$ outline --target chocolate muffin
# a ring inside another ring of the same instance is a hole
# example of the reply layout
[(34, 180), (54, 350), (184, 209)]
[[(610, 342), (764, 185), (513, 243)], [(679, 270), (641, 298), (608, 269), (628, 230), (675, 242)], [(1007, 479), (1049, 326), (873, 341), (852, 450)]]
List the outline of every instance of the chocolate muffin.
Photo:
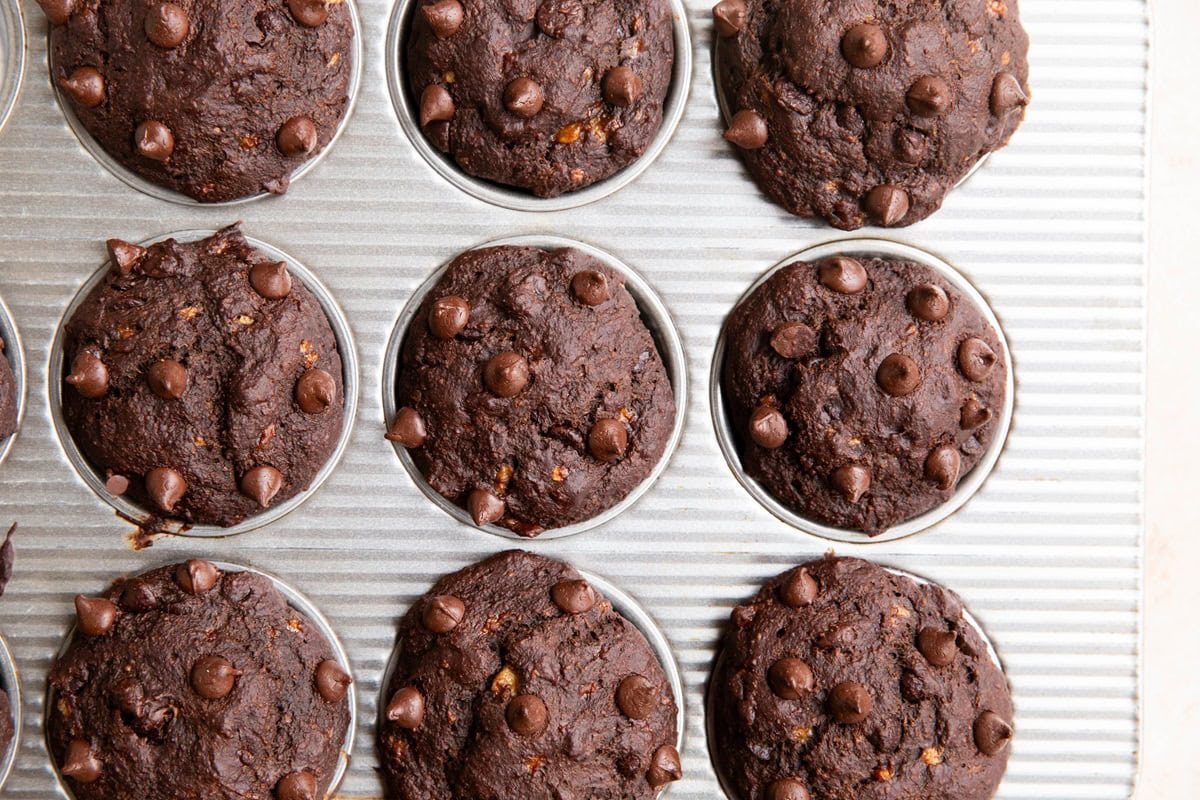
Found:
[(663, 455), (677, 414), (671, 384), (656, 345), (618, 271), (573, 248), (547, 251), (532, 247), (501, 246), (473, 250), (458, 256), (419, 306), (403, 342), (397, 389), (399, 412), (386, 436), (408, 448), (417, 467), (437, 492), (468, 509), (477, 525), (498, 523), (526, 536), (586, 520), (617, 504), (648, 476)]
[(1005, 404), (1007, 371), (1001, 341), (978, 307), (931, 268), (906, 261), (838, 256), (816, 264), (797, 261), (778, 270), (736, 307), (727, 321), (721, 386), (743, 469), (784, 506), (817, 523), (874, 535), (949, 500), (959, 481), (980, 460), (995, 433)]
[(733, 800), (882, 800), (900, 797), (981, 800), (992, 797), (1005, 772), (1013, 709), (1005, 678), (953, 592), (931, 584), (920, 584), (858, 559), (827, 558), (792, 569), (769, 581), (749, 604), (734, 609), (710, 688), (711, 742), (715, 763)]
[(47, 714), (47, 741), (53, 758), (76, 800), (142, 800), (152, 798), (313, 800), (324, 797), (336, 769), (350, 719), (348, 695), (351, 679), (336, 659), (333, 646), (310, 620), (291, 606), (267, 577), (249, 572), (226, 572), (205, 561), (193, 560), (117, 581), (101, 598), (76, 597), (77, 625), (68, 647), (52, 667), (48, 679), (53, 698)]
[(672, 74), (674, 46), (671, 12), (667, 0), (552, 0), (511, 3), (475, 2), (471, 0), (418, 0), (405, 46), (409, 87), (421, 128), (435, 148), (451, 156), (466, 173), (546, 198), (577, 190), (615, 173), (643, 154), (659, 130)]
[(1017, 0), (968, 0), (832, 3), (827, 0), (723, 0), (714, 7), (719, 88), (731, 117), (725, 138), (733, 143), (756, 183), (771, 199), (799, 217), (821, 217), (835, 227), (854, 230), (864, 225), (907, 226), (938, 210), (945, 196), (985, 154), (1003, 147), (1022, 121), (1029, 94), (1027, 54), (1029, 40), (1019, 20)]
[(444, 578), (403, 617), (380, 723), (379, 744), (388, 796), (392, 800), (544, 800), (588, 797), (609, 800), (640, 800), (654, 797), (663, 786), (682, 777), (677, 742), (677, 710), (670, 682), (644, 636), (567, 564), (520, 551), (509, 550)]
[(13, 717), (9, 695), (4, 688), (0, 688), (0, 763), (4, 759), (8, 752), (14, 738), (16, 729)]
[(16, 380), (12, 367), (5, 355), (6, 346), (4, 340), (0, 337), (0, 445), (17, 430), (17, 420), (18, 404)]
[(63, 413), (73, 440), (89, 461), (108, 477), (107, 490), (115, 496), (126, 492), (159, 514), (195, 523), (229, 526), (304, 491), (334, 451), (342, 430), (342, 366), (334, 334), (319, 301), (300, 281), (292, 279), (284, 262), (273, 262), (249, 244), (235, 224), (199, 241), (184, 244), (170, 239), (145, 248), (110, 239), (111, 271), (74, 312), (65, 327)]
[(204, 202), (229, 201), (263, 192), (285, 193), (291, 173), (330, 143), (349, 107), (353, 32), (350, 12), (343, 0), (176, 0), (38, 0), (50, 21), (53, 77), (84, 127), (117, 162), (151, 182)]

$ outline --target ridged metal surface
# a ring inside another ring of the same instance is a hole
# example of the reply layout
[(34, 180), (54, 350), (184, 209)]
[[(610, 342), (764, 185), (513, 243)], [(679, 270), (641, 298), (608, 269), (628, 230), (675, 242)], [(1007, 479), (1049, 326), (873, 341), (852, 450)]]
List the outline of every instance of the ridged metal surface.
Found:
[[(24, 2), (29, 61), (18, 106), (0, 138), (0, 291), (20, 326), (28, 360), (29, 396), (24, 426), (0, 475), (0, 521), (19, 519), (17, 574), (0, 604), (0, 624), (19, 661), (25, 705), (23, 749), (4, 796), (40, 800), (58, 795), (41, 734), (45, 673), (70, 623), (72, 594), (97, 591), (115, 575), (194, 555), (251, 564), (278, 574), (313, 599), (336, 627), (355, 665), (361, 724), (344, 796), (379, 797), (372, 722), (397, 618), (436, 577), (512, 544), (455, 523), (415, 488), (383, 435), (381, 359), (392, 325), (410, 294), (432, 270), (463, 248), (507, 234), (555, 233), (594, 243), (644, 274), (672, 310), (688, 356), (691, 399), (682, 443), (662, 479), (634, 507), (601, 529), (529, 546), (611, 579), (640, 602), (659, 623), (676, 652), (688, 696), (685, 780), (667, 794), (676, 800), (720, 798), (704, 738), (703, 694), (716, 643), (732, 605), (751, 596), (762, 580), (829, 547), (777, 521), (742, 490), (719, 455), (708, 408), (708, 369), (720, 322), (747, 285), (782, 256), (836, 236), (826, 227), (793, 219), (762, 199), (720, 136), (710, 71), (708, 3), (689, 1), (695, 63), (687, 112), (670, 146), (637, 181), (593, 206), (551, 214), (507, 211), (468, 197), (434, 173), (402, 133), (387, 91), (384, 44), (390, 6), (378, 0), (360, 2), (366, 61), (355, 115), (334, 150), (286, 196), (221, 210), (177, 206), (135, 192), (93, 161), (66, 126), (47, 80), (44, 18), (31, 0)], [(991, 301), (1010, 339), (1017, 382), (1016, 413), (1006, 452), (975, 500), (941, 526), (901, 542), (837, 547), (944, 583), (959, 592), (995, 642), (1014, 689), (1018, 731), (1001, 799), (1115, 800), (1129, 796), (1136, 764), (1141, 574), (1144, 367), (1146, 8), (1142, 0), (1024, 0), (1021, 11), (1032, 38), (1033, 103), (1023, 129), (929, 220), (890, 235), (937, 253), (966, 274)], [(324, 487), (298, 510), (270, 527), (228, 540), (169, 539), (136, 553), (123, 540), (129, 531), (72, 471), (53, 433), (45, 398), (48, 346), (70, 298), (104, 259), (103, 238), (139, 240), (174, 230), (220, 227), (240, 217), (248, 234), (288, 251), (318, 276), (346, 311), (359, 349), (362, 377), (358, 422), (347, 455)]]

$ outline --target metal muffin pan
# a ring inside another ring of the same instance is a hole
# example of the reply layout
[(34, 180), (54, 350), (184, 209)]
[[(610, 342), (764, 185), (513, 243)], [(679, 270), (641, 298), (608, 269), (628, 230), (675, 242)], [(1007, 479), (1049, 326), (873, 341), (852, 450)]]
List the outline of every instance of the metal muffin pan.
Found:
[(0, 353), (0, 358), (7, 359), (14, 375), (17, 406), (17, 432), (0, 442), (0, 466), (4, 462), (19, 436), (21, 424), (23, 420), (26, 402), (26, 370), (21, 337), (11, 314), (2, 297), (0, 297), (0, 338), (6, 345)]
[[(581, 536), (525, 541), (521, 546), (605, 576), (634, 595), (653, 614), (679, 667), (687, 708), (683, 780), (670, 788), (671, 800), (714, 800), (722, 795), (705, 746), (704, 691), (730, 610), (782, 569), (821, 556), (831, 544), (780, 522), (738, 485), (714, 436), (708, 381), (719, 327), (745, 288), (781, 257), (839, 235), (815, 222), (795, 219), (764, 199), (724, 139), (711, 73), (711, 3), (687, 0), (694, 59), (687, 107), (670, 144), (640, 177), (596, 203), (544, 215), (493, 205), (447, 185), (411, 144), (389, 95), (387, 29), (394, 2), (359, 0), (365, 55), (359, 101), (345, 133), (317, 168), (282, 199), (239, 205), (246, 229), (299, 256), (343, 307), (360, 355), (360, 416), (340, 465), (300, 509), (246, 536), (208, 539), (167, 536), (138, 553), (124, 540), (130, 529), (76, 472), (57, 441), (46, 391), (51, 343), (70, 300), (96, 268), (104, 238), (143, 239), (169, 230), (216, 229), (234, 221), (230, 209), (165, 203), (116, 181), (78, 144), (56, 104), (46, 65), (45, 21), (33, 0), (22, 0), (30, 51), (19, 108), (0, 135), (0, 289), (22, 331), (30, 390), (19, 441), (0, 471), (0, 521), (19, 520), (16, 573), (0, 605), (0, 621), (21, 670), (25, 733), (7, 791), (26, 800), (61, 798), (41, 734), (47, 674), (77, 590), (159, 563), (195, 556), (257, 565), (283, 574), (327, 613), (354, 663), (360, 712), (353, 756), (339, 798), (381, 798), (374, 739), (380, 683), (395, 642), (396, 620), (436, 579), (512, 544), (453, 522), (418, 489), (383, 436), (384, 361), (399, 313), (436, 266), (495, 236), (555, 233), (601, 247), (647, 276), (678, 327), (691, 390), (679, 446), (654, 487), (626, 511)], [(1003, 324), (1017, 369), (1016, 407), (1005, 453), (971, 503), (923, 534), (885, 543), (837, 543), (837, 553), (870, 558), (930, 578), (960, 594), (996, 643), (1013, 689), (1017, 734), (998, 800), (1121, 800), (1131, 794), (1137, 765), (1142, 566), (1142, 468), (1145, 331), (1145, 155), (1147, 24), (1144, 0), (1025, 0), (1020, 12), (1032, 38), (1033, 103), (1023, 129), (931, 217), (907, 229), (866, 233), (902, 238), (955, 264), (987, 296)]]
[[(670, 685), (677, 707), (677, 734), (675, 745), (681, 755), (684, 751), (686, 724), (686, 698), (678, 666), (668, 640), (649, 613), (629, 595), (610, 581), (592, 573), (579, 571), (580, 576), (589, 583), (596, 592), (608, 600), (615, 611), (635, 626), (645, 638), (657, 658)], [(389, 658), (381, 680), (381, 693), (378, 699), (376, 724), (381, 728), (384, 723), (383, 715), (390, 699), (389, 689), (399, 654), (398, 643)], [(672, 784), (668, 784), (660, 793), (660, 797), (670, 796)]]
[(18, 670), (6, 640), (0, 634), (0, 687), (7, 693), (14, 730), (13, 737), (7, 748), (0, 756), (0, 791), (2, 791), (15, 765), (21, 744), (22, 726), (22, 703)]
[(15, 105), (20, 89), (25, 64), (26, 52), (21, 10), (18, 0), (0, 0), (0, 131), (2, 131)]
[[(49, 79), (62, 114), (78, 141), (97, 162), (124, 183), (154, 198), (188, 206), (199, 206), (217, 208), (236, 206), (276, 195), (266, 191), (226, 201), (204, 203), (189, 196), (149, 180), (126, 166), (107, 152), (86, 128), (76, 114), (71, 100), (55, 79), (55, 63), (47, 29), (47, 51), (49, 55)], [(346, 110), (331, 140), (321, 151), (298, 166), (290, 174), (289, 192), (297, 181), (312, 170), (336, 144), (349, 123), (357, 98), (362, 75), (365, 49), (356, 0), (335, 0), (345, 5), (349, 13), (353, 33), (351, 70)], [(44, 15), (35, 5), (33, 10), (42, 25), (47, 25)]]
[(739, 482), (754, 498), (779, 519), (804, 532), (837, 542), (884, 543), (910, 536), (935, 526), (962, 508), (981, 487), (1003, 451), (1013, 416), (1015, 386), (1013, 361), (1004, 330), (984, 297), (959, 271), (937, 256), (901, 242), (867, 237), (856, 237), (837, 240), (809, 247), (776, 263), (748, 288), (735, 305), (740, 305), (781, 268), (803, 261), (815, 263), (836, 255), (898, 259), (915, 262), (933, 270), (965, 299), (975, 305), (997, 334), (1006, 370), (1005, 399), (990, 443), (972, 470), (960, 477), (954, 493), (949, 500), (871, 537), (857, 530), (837, 528), (820, 524), (785, 506), (743, 470), (735, 436), (728, 417), (721, 383), (725, 352), (726, 329), (724, 325), (716, 344), (709, 381), (710, 402), (717, 439), (731, 469)]
[[(223, 572), (248, 572), (267, 578), (284, 597), (290, 607), (304, 615), (316, 628), (332, 649), (334, 660), (357, 681), (351, 662), (333, 627), (316, 606), (303, 594), (280, 578), (268, 572), (244, 565), (212, 561)], [(342, 743), (338, 759), (325, 796), (333, 799), (348, 771), (357, 725), (357, 683), (352, 682), (346, 697), (348, 703), (349, 721)], [(48, 719), (43, 719), (43, 743), (61, 793), (69, 798), (74, 798), (70, 782), (63, 778), (50, 751), (48, 736), (49, 727)], [(71, 623), (55, 656), (55, 661), (67, 652), (74, 638), (76, 626)], [(43, 714), (48, 715), (55, 707), (55, 692), (47, 685)], [(171, 560), (139, 570), (137, 574), (143, 574), (158, 568), (187, 560), (186, 558)], [(109, 583), (95, 589), (96, 595), (108, 589)], [(87, 594), (81, 590), (77, 593)]]
[(503, 185), (468, 174), (447, 154), (441, 152), (429, 141), (420, 125), (416, 105), (407, 85), (405, 62), (405, 50), (413, 15), (424, 0), (396, 0), (389, 23), (385, 51), (389, 91), (400, 123), (412, 146), (441, 177), (469, 195), (497, 206), (520, 211), (556, 211), (584, 206), (612, 194), (636, 179), (653, 163), (668, 145), (685, 112), (691, 87), (693, 44), (683, 0), (668, 0), (673, 26), (675, 52), (671, 80), (665, 101), (661, 126), (643, 154), (614, 174), (581, 189), (554, 197), (542, 198), (522, 189)]
[[(747, 800), (730, 787), (727, 777), (720, 768), (718, 754), (715, 745), (715, 688), (710, 679), (705, 695), (706, 736), (713, 771), (727, 800)], [(964, 605), (962, 611), (962, 618), (980, 637), (986, 648), (988, 657), (1004, 674), (1005, 668), (992, 640), (979, 622)], [(920, 585), (934, 583), (910, 572), (889, 567), (879, 562), (874, 562), (890, 573), (907, 578)], [(717, 653), (713, 663), (712, 674), (716, 675), (725, 657), (724, 637), (717, 645)], [(757, 593), (757, 589), (737, 604), (749, 603)], [(1017, 731), (1013, 734), (1018, 737), (1021, 733)]]
[[(688, 401), (686, 358), (680, 338), (668, 309), (644, 277), (609, 253), (593, 246), (564, 237), (545, 235), (527, 235), (502, 238), (471, 247), (467, 251), (496, 246), (520, 246), (546, 249), (573, 248), (582, 251), (624, 276), (626, 288), (638, 306), (642, 319), (652, 335), (672, 386), (676, 410), (675, 422), (662, 455), (649, 475), (618, 503), (591, 518), (572, 525), (547, 530), (533, 538), (550, 539), (574, 535), (603, 525), (636, 503), (664, 472), (682, 436)], [(382, 383), (385, 431), (399, 410), (395, 389), (399, 374), (400, 355), (406, 333), (425, 297), (434, 289), (458, 253), (432, 274), (414, 293), (400, 314), (384, 355)], [(407, 448), (397, 443), (392, 443), (396, 453), (415, 484), (434, 504), (463, 524), (500, 536), (521, 541), (532, 540), (500, 525), (476, 526), (468, 512), (433, 489), (418, 468)]]
[[(341, 434), (333, 452), (305, 490), (283, 502), (271, 506), (230, 527), (207, 524), (188, 525), (178, 520), (157, 521), (158, 514), (133, 502), (125, 496), (115, 496), (106, 491), (106, 475), (88, 460), (75, 442), (62, 413), (63, 376), (69, 372), (65, 360), (65, 327), (83, 302), (108, 276), (111, 265), (107, 260), (79, 290), (61, 318), (51, 349), (46, 390), (56, 435), (69, 461), (98, 498), (109, 504), (123, 519), (155, 527), (145, 532), (151, 535), (172, 533), (198, 537), (220, 537), (236, 535), (266, 526), (290, 513), (316, 492), (335, 469), (349, 443), (357, 411), (359, 374), (357, 354), (349, 324), (337, 303), (312, 272), (286, 253), (260, 240), (246, 236), (247, 242), (270, 260), (287, 262), (289, 272), (313, 294), (323, 309), (334, 334), (342, 363), (344, 404)], [(216, 230), (188, 230), (157, 236), (139, 243), (143, 247), (172, 238), (186, 244), (213, 235)]]

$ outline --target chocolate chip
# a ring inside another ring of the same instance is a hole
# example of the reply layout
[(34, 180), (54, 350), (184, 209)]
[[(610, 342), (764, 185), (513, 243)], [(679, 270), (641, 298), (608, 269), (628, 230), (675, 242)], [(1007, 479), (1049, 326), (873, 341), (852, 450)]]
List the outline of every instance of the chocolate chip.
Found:
[(588, 306), (597, 306), (607, 301), (611, 295), (607, 278), (601, 271), (587, 270), (575, 274), (572, 278), (571, 285), (573, 294), (579, 301)]
[(677, 749), (671, 745), (662, 745), (656, 749), (652, 757), (650, 766), (647, 772), (647, 780), (653, 790), (657, 791), (668, 784), (682, 779), (682, 767)]
[(318, 134), (315, 124), (308, 116), (299, 115), (290, 118), (280, 127), (276, 135), (276, 146), (282, 154), (290, 157), (311, 154), (318, 146)]
[(964, 403), (960, 412), (960, 427), (965, 430), (972, 430), (988, 422), (991, 418), (992, 414), (990, 410), (982, 405), (975, 397), (969, 397)]
[(937, 667), (943, 667), (949, 665), (957, 654), (956, 637), (952, 632), (927, 627), (921, 630), (917, 637), (917, 648), (929, 663)]
[(1028, 98), (1019, 81), (1015, 76), (1007, 72), (1000, 72), (994, 79), (991, 90), (989, 103), (991, 114), (1000, 117), (1019, 107), (1024, 107), (1028, 102)]
[(520, 354), (510, 351), (506, 351), (497, 354), (488, 361), (484, 370), (484, 381), (489, 390), (501, 397), (513, 397), (522, 391), (529, 382), (529, 369), (527, 361)]
[(74, 600), (77, 618), (77, 626), (80, 632), (87, 636), (100, 636), (105, 634), (111, 629), (115, 622), (118, 610), (115, 604), (104, 598), (88, 598), (82, 595), (77, 595)]
[(641, 96), (644, 88), (641, 78), (628, 66), (623, 65), (608, 70), (605, 74), (602, 86), (604, 99), (608, 104), (618, 107), (627, 108), (633, 105)]
[(594, 607), (596, 600), (595, 592), (587, 581), (582, 579), (567, 579), (555, 583), (551, 589), (551, 596), (555, 605), (563, 611), (569, 614), (577, 614), (584, 613)]
[(208, 591), (214, 587), (220, 575), (219, 569), (210, 562), (198, 559), (190, 559), (176, 567), (175, 578), (178, 585), (186, 592), (190, 594), (200, 594)]
[(435, 121), (448, 121), (454, 118), (455, 112), (455, 107), (452, 97), (446, 88), (438, 84), (430, 84), (423, 90), (420, 100), (419, 120), (422, 127), (426, 126)]
[(332, 659), (326, 659), (319, 663), (315, 673), (316, 686), (319, 694), (327, 702), (336, 702), (345, 698), (353, 679), (341, 666), (338, 662)]
[(161, 510), (168, 513), (172, 512), (177, 504), (187, 492), (187, 484), (182, 474), (171, 468), (161, 467), (150, 470), (145, 476), (144, 481), (146, 490), (152, 502)]
[(424, 420), (416, 410), (410, 407), (405, 407), (400, 409), (384, 437), (390, 441), (396, 442), (407, 448), (418, 448), (427, 440), (427, 432)]
[(769, 787), (766, 794), (766, 800), (811, 800), (810, 794), (805, 785), (797, 778), (786, 778), (781, 780), (774, 781)]
[(832, 291), (842, 294), (857, 294), (866, 288), (868, 280), (867, 272), (861, 262), (853, 258), (842, 256), (836, 256), (823, 260), (818, 269), (818, 277), (821, 284)]
[(117, 474), (112, 474), (107, 477), (105, 484), (105, 488), (108, 493), (113, 496), (121, 496), (128, 490), (130, 483), (127, 477)]
[(305, 770), (287, 774), (276, 784), (275, 793), (277, 800), (318, 800), (318, 787), (316, 778), (311, 772)]
[(458, 0), (438, 0), (440, 1), (422, 7), (420, 12), (435, 35), (439, 39), (444, 39), (454, 34), (461, 26), (464, 20), (464, 8)]
[(948, 110), (952, 102), (951, 90), (949, 85), (942, 78), (935, 76), (922, 76), (915, 81), (907, 92), (906, 101), (911, 112), (915, 115), (925, 117), (933, 117), (942, 115)]
[(779, 588), (780, 598), (785, 605), (796, 609), (808, 606), (815, 600), (819, 587), (806, 568), (798, 568), (791, 572)]
[(743, 29), (747, 15), (747, 7), (744, 0), (722, 0), (713, 7), (712, 12), (714, 20), (714, 26), (718, 35), (725, 38), (734, 36)]
[(785, 443), (788, 437), (788, 428), (786, 420), (781, 412), (776, 409), (766, 405), (759, 405), (751, 415), (748, 428), (750, 437), (755, 444), (766, 449), (777, 449)]
[(317, 414), (321, 413), (334, 404), (337, 396), (337, 386), (333, 377), (327, 372), (318, 368), (312, 368), (305, 371), (297, 381), (294, 390), (294, 395), (297, 403), (303, 412), (309, 414)]
[(163, 358), (157, 361), (147, 370), (147, 382), (152, 392), (160, 398), (167, 400), (176, 400), (181, 399), (186, 390), (188, 381), (188, 370), (176, 360)]
[(848, 503), (855, 504), (868, 491), (871, 481), (871, 471), (865, 467), (855, 464), (841, 466), (831, 474), (830, 479), (831, 486), (840, 493)]
[(782, 699), (795, 701), (812, 690), (814, 683), (814, 677), (811, 669), (803, 660), (796, 658), (783, 658), (774, 662), (768, 670), (768, 681), (773, 693)]
[(925, 478), (937, 484), (938, 488), (944, 491), (949, 489), (954, 485), (958, 478), (960, 466), (960, 456), (958, 451), (953, 447), (943, 445), (935, 448), (928, 455), (924, 464), (924, 474)]
[(139, 577), (125, 581), (122, 585), (120, 600), (121, 607), (125, 610), (141, 613), (153, 610), (159, 607), (161, 603), (161, 599), (156, 588), (145, 580)]
[(840, 648), (847, 648), (853, 645), (856, 639), (856, 632), (852, 626), (838, 623), (831, 626), (816, 638), (815, 645), (819, 648), (825, 650), (834, 650)]
[(242, 477), (239, 485), (242, 494), (255, 502), (263, 509), (267, 508), (283, 486), (283, 474), (273, 466), (265, 465), (259, 465), (248, 470)]
[(429, 311), (428, 324), (431, 333), (437, 338), (445, 340), (452, 339), (465, 328), (469, 320), (470, 306), (467, 300), (459, 296), (452, 295), (440, 298), (433, 303)]
[(609, 418), (598, 420), (590, 429), (588, 435), (588, 448), (591, 455), (597, 460), (603, 462), (615, 462), (625, 455), (628, 443), (628, 436), (625, 425), (621, 420)]
[(850, 28), (844, 35), (841, 42), (841, 51), (846, 60), (855, 67), (865, 69), (874, 67), (883, 62), (888, 50), (888, 43), (884, 31), (877, 24), (861, 23)]
[(107, 393), (109, 377), (107, 368), (100, 358), (88, 351), (82, 351), (72, 361), (71, 373), (65, 378), (65, 382), (73, 387), (82, 396), (87, 399), (98, 399)]
[(197, 694), (206, 699), (219, 699), (227, 696), (233, 690), (236, 678), (241, 672), (235, 669), (231, 663), (223, 657), (216, 655), (209, 655), (201, 658), (195, 662), (190, 674), (190, 681), (193, 689)]
[(70, 94), (73, 99), (78, 105), (88, 108), (93, 108), (101, 104), (106, 99), (106, 86), (102, 74), (95, 68), (88, 66), (84, 66), (73, 71), (69, 77), (59, 79), (58, 84)]
[(658, 691), (656, 686), (644, 676), (637, 674), (633, 674), (624, 678), (619, 685), (615, 697), (617, 706), (626, 717), (636, 720), (642, 720), (648, 718), (658, 703)]
[(157, 46), (168, 49), (173, 48), (182, 43), (189, 33), (190, 27), (189, 19), (184, 9), (173, 3), (166, 2), (152, 6), (147, 13), (144, 22), (144, 30), (148, 39)]
[(76, 739), (69, 743), (66, 752), (64, 762), (60, 769), (62, 774), (81, 783), (92, 783), (99, 779), (104, 767), (88, 741)]
[(536, 14), (537, 25), (546, 35), (559, 39), (565, 37), (567, 33), (581, 25), (585, 20), (585, 10), (584, 5), (576, 0), (546, 0), (538, 6)]
[(425, 702), (423, 696), (416, 688), (406, 687), (400, 689), (393, 694), (386, 708), (385, 713), (387, 720), (395, 723), (402, 728), (410, 730), (419, 728), (422, 724), (425, 711)]
[(982, 381), (989, 375), (997, 360), (996, 354), (986, 341), (976, 337), (969, 337), (960, 344), (958, 351), (958, 363), (961, 370), (968, 379), (975, 382)]
[(173, 134), (167, 126), (154, 120), (147, 120), (138, 125), (134, 134), (135, 147), (142, 156), (157, 161), (166, 161), (174, 151), (175, 142)]
[(884, 226), (892, 226), (901, 222), (909, 212), (910, 203), (907, 191), (895, 185), (885, 184), (871, 189), (865, 200), (865, 207), (867, 212), (875, 221)]
[(772, 349), (783, 358), (796, 360), (813, 353), (817, 348), (818, 338), (816, 332), (806, 324), (798, 322), (789, 322), (777, 327), (773, 333), (770, 342)]
[(1011, 740), (1013, 731), (1011, 725), (996, 713), (989, 710), (983, 712), (975, 721), (973, 727), (974, 740), (981, 753), (990, 756), (999, 753)]
[(128, 275), (132, 272), (133, 268), (148, 252), (146, 248), (117, 239), (108, 239), (106, 244), (110, 259), (118, 273), (122, 275)]
[(541, 85), (528, 77), (522, 76), (511, 81), (506, 85), (503, 96), (505, 107), (515, 115), (525, 118), (531, 118), (535, 116), (541, 111), (544, 104), (544, 97)]
[(537, 736), (544, 732), (548, 725), (548, 711), (543, 701), (535, 695), (525, 694), (513, 697), (508, 703), (505, 714), (508, 725), (517, 735), (529, 737)]
[(63, 25), (68, 21), (70, 16), (73, 12), (75, 3), (74, 0), (36, 0), (50, 22), (54, 25)]
[(506, 503), (490, 491), (483, 489), (474, 489), (467, 496), (467, 509), (474, 522), (477, 526), (483, 526), (500, 520), (506, 512)]
[(294, 19), (304, 27), (317, 27), (324, 23), (328, 16), (328, 8), (325, 0), (287, 0), (288, 7)]
[(910, 290), (906, 297), (906, 305), (910, 313), (915, 317), (924, 321), (935, 322), (944, 319), (949, 312), (950, 302), (947, 293), (939, 286), (932, 284), (923, 284)]
[(758, 112), (748, 109), (742, 109), (735, 114), (729, 127), (724, 133), (724, 138), (743, 149), (758, 149), (764, 146), (768, 139), (768, 129), (766, 121)]
[(920, 371), (917, 365), (912, 359), (905, 355), (893, 353), (887, 356), (880, 364), (876, 373), (876, 380), (881, 389), (889, 395), (897, 397), (905, 396), (913, 392), (921, 383)]
[(435, 634), (442, 634), (452, 631), (461, 623), (465, 615), (465, 603), (460, 599), (451, 595), (438, 595), (431, 598), (426, 604), (422, 614), (422, 624), (429, 631)]
[(833, 687), (828, 698), (829, 711), (834, 720), (842, 724), (856, 724), (866, 719), (873, 707), (872, 699), (867, 689), (863, 685), (853, 682), (842, 682)]
[(899, 160), (905, 163), (915, 165), (921, 162), (927, 149), (927, 136), (922, 132), (909, 128), (903, 127), (896, 130), (893, 137), (893, 150)]
[(261, 262), (254, 265), (248, 272), (248, 279), (253, 289), (262, 297), (269, 300), (278, 300), (288, 296), (292, 287), (292, 279), (285, 261), (277, 262)]

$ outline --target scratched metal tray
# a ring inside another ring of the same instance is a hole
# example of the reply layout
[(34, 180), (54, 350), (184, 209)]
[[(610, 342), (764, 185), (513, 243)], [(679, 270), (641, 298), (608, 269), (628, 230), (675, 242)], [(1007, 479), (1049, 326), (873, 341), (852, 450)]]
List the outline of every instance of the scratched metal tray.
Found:
[[(1144, 0), (1023, 0), (1021, 13), (1030, 34), (1034, 104), (1015, 139), (950, 196), (938, 215), (905, 230), (863, 231), (926, 249), (955, 267), (991, 302), (1009, 340), (1016, 382), (1015, 409), (1005, 451), (975, 497), (943, 523), (899, 541), (835, 544), (781, 523), (739, 484), (718, 446), (708, 399), (711, 361), (722, 319), (749, 285), (780, 259), (841, 235), (824, 226), (791, 218), (761, 197), (722, 138), (711, 70), (711, 28), (706, 0), (686, 0), (692, 59), (682, 118), (670, 142), (636, 180), (582, 208), (525, 212), (491, 204), (453, 185), (411, 145), (389, 91), (389, 0), (358, 0), (364, 70), (353, 115), (335, 147), (284, 196), (213, 209), (166, 202), (133, 189), (99, 164), (76, 139), (55, 100), (46, 65), (46, 22), (32, 0), (21, 0), (27, 51), (20, 93), (0, 136), (0, 292), (20, 330), (27, 376), (24, 423), (0, 471), (0, 526), (18, 519), (16, 575), (0, 604), (0, 628), (17, 660), (23, 701), (23, 734), (4, 796), (32, 800), (61, 797), (42, 737), (46, 671), (71, 624), (73, 594), (98, 592), (112, 577), (195, 555), (265, 569), (296, 587), (328, 617), (354, 665), (360, 721), (342, 797), (380, 797), (373, 744), (379, 689), (400, 615), (438, 576), (513, 544), (572, 561), (627, 592), (659, 626), (679, 665), (686, 700), (685, 779), (668, 790), (670, 800), (721, 800), (705, 741), (704, 692), (715, 648), (731, 607), (751, 596), (764, 579), (832, 547), (943, 583), (959, 592), (994, 643), (1014, 690), (1017, 733), (1000, 799), (1117, 800), (1130, 796), (1137, 767), (1143, 508), (1146, 67), (1148, 26)], [(51, 343), (68, 303), (104, 260), (104, 238), (143, 240), (173, 231), (217, 228), (241, 218), (249, 235), (287, 252), (315, 275), (345, 312), (359, 358), (359, 410), (345, 455), (324, 484), (287, 516), (236, 537), (168, 537), (139, 552), (130, 547), (131, 530), (76, 472), (54, 433), (46, 383)], [(664, 473), (637, 502), (610, 521), (571, 537), (518, 543), (463, 525), (431, 502), (414, 483), (384, 433), (384, 353), (396, 322), (414, 290), (454, 254), (485, 241), (517, 235), (569, 236), (610, 253), (645, 278), (672, 316), (686, 354), (689, 399), (682, 438)], [(18, 59), (11, 0), (0, 0), (0, 112)]]

